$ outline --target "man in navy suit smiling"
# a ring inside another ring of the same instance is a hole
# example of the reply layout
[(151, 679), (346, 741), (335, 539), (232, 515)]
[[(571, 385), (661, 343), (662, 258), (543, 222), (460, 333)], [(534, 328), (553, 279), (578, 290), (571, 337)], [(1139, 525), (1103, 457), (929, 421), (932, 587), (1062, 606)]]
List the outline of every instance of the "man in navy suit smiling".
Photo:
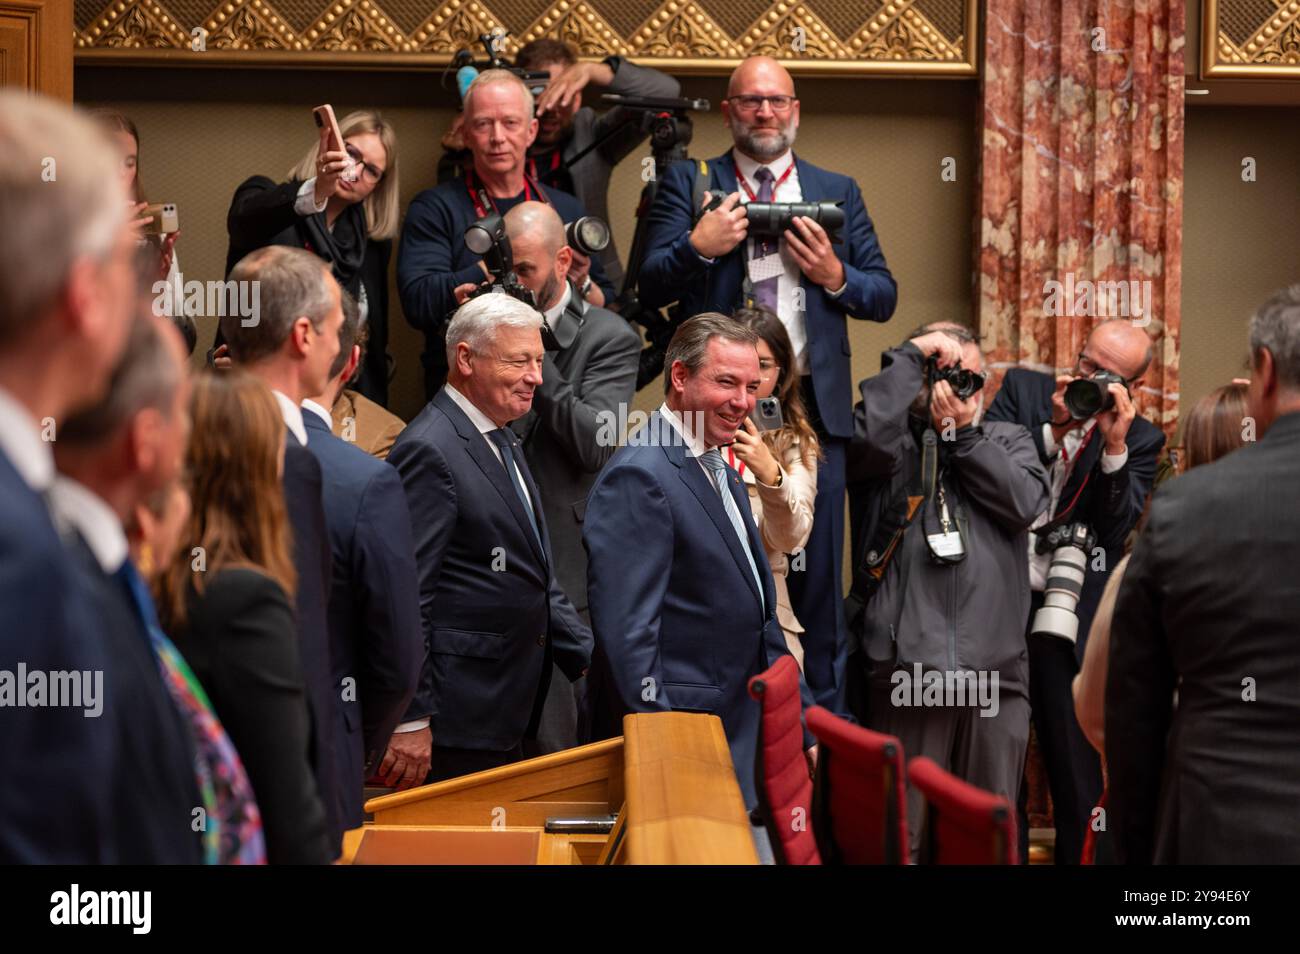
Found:
[[(804, 561), (793, 560), (788, 584), (795, 613), (804, 626), (805, 676), (818, 703), (841, 711), (848, 636), (842, 609), (841, 562), (844, 543), (845, 454), (853, 433), (850, 352), (846, 318), (887, 322), (896, 307), (897, 292), (856, 183), (852, 178), (823, 170), (794, 155), (792, 149), (799, 123), (799, 104), (790, 75), (774, 58), (758, 56), (746, 59), (732, 75), (721, 112), (735, 143), (731, 151), (706, 163), (676, 163), (665, 173), (650, 214), (646, 256), (638, 285), (642, 302), (655, 309), (677, 301), (685, 317), (711, 311), (729, 314), (742, 305), (761, 304), (778, 314), (794, 346), (804, 399), (826, 458), (818, 469), (814, 524)], [(748, 202), (815, 202), (838, 201), (846, 217), (837, 243), (810, 217), (796, 217), (780, 237), (751, 234), (745, 208)], [(724, 194), (722, 206), (701, 215), (699, 202)]]

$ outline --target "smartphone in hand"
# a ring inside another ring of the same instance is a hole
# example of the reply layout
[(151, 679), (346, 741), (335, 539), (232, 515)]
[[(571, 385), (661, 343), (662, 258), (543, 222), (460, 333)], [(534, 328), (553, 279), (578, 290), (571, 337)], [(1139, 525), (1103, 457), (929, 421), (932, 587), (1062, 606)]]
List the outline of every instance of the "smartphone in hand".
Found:
[[(324, 104), (313, 109), (314, 122), (318, 129), (326, 129), (329, 133), (329, 141), (327, 145), (327, 151), (346, 151), (344, 140), (334, 112), (330, 104)], [(359, 174), (356, 164), (349, 158), (348, 168), (344, 170), (341, 177), (350, 182), (357, 182)]]

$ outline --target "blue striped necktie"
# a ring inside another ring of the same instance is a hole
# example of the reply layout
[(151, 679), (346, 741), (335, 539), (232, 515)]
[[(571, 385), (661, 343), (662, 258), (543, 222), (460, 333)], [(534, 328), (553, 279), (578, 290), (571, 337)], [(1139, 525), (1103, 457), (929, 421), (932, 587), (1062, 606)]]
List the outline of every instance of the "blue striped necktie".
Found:
[(724, 509), (742, 545), (752, 572), (760, 598), (760, 604), (765, 608), (762, 583), (750, 545), (747, 529), (739, 508), (728, 486), (729, 480), (734, 473), (725, 462), (718, 447), (705, 452), (699, 459), (708, 472), (721, 498)]

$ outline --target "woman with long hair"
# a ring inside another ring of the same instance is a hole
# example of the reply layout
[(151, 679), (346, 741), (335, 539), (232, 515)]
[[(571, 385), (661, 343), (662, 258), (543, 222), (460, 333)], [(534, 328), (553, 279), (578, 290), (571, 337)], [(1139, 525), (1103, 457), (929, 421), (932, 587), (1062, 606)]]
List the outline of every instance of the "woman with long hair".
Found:
[(258, 380), (237, 369), (198, 375), (191, 404), (192, 432), (186, 460), (191, 509), (181, 538), (184, 542), (159, 581), (159, 612), (162, 625), (198, 678), (245, 766), (261, 813), (267, 856), (271, 863), (323, 863), (330, 862), (324, 810), (309, 760), (310, 725), (292, 606), (296, 586), (288, 521), (281, 483), (285, 426), (275, 398)]
[(755, 395), (757, 401), (775, 397), (782, 416), (782, 426), (760, 431), (752, 416), (736, 434), (735, 444), (726, 450), (730, 464), (739, 472), (747, 487), (751, 507), (773, 574), (777, 598), (777, 616), (792, 654), (803, 669), (802, 627), (792, 610), (786, 581), (789, 570), (789, 556), (806, 545), (813, 526), (817, 468), (821, 453), (817, 438), (801, 398), (799, 376), (794, 370), (794, 353), (788, 334), (776, 314), (763, 307), (738, 309), (732, 317), (757, 333), (761, 385)]
[[(393, 127), (376, 111), (348, 113), (339, 123), (344, 148), (335, 149), (327, 130), (322, 129), (317, 140), (281, 183), (257, 174), (238, 186), (227, 217), (229, 244), (226, 273), (249, 252), (270, 245), (286, 245), (309, 249), (330, 264), (334, 277), (359, 303), (362, 324), (368, 326), (370, 347), (355, 390), (386, 407), (388, 390), (388, 272), (393, 240), (400, 220), (397, 142)], [(218, 333), (217, 349), (224, 343)]]

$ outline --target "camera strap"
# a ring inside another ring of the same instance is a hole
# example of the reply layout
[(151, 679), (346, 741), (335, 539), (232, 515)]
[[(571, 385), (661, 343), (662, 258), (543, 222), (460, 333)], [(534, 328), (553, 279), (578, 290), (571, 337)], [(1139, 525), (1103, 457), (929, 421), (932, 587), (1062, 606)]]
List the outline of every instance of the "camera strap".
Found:
[[(749, 201), (754, 202), (758, 201), (755, 193), (745, 178), (737, 165), (735, 170), (738, 183), (742, 188), (748, 197)], [(773, 202), (776, 201), (775, 197), (776, 193), (779, 189), (791, 175), (795, 168), (795, 163), (793, 155), (791, 163), (783, 174), (774, 182), (772, 187), (773, 195)]]
[[(491, 212), (495, 214), (498, 210), (495, 203), (472, 168), (466, 170), (465, 180), (468, 193), (475, 208), (476, 218), (483, 219)], [(524, 180), (524, 201), (537, 201), (550, 205), (549, 199), (534, 178), (525, 173)]]

